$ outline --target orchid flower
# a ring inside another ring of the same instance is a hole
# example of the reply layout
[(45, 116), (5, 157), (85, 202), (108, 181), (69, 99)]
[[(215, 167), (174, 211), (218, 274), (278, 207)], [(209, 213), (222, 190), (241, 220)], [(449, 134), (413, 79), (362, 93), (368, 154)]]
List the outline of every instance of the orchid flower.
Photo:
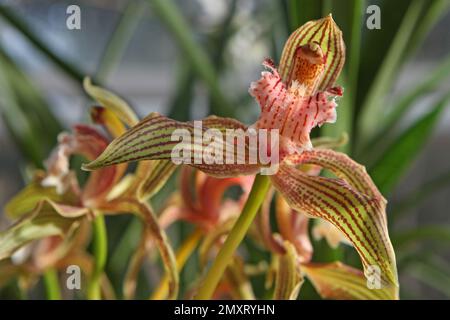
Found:
[[(62, 133), (58, 138), (58, 144), (46, 162), (46, 172), (36, 172), (35, 180), (11, 200), (5, 208), (6, 213), (12, 218), (20, 218), (15, 224), (0, 233), (0, 260), (8, 259), (13, 262), (16, 253), (30, 243), (37, 246), (33, 252), (39, 252), (38, 258), (32, 259), (35, 273), (42, 272), (51, 267), (63, 267), (75, 261), (80, 266), (88, 266), (83, 270), (91, 277), (91, 284), (103, 279), (99, 263), (86, 258), (85, 248), (87, 240), (85, 228), (93, 222), (95, 227), (96, 219), (104, 214), (133, 213), (144, 221), (145, 226), (142, 237), (154, 239), (161, 254), (169, 279), (169, 298), (176, 298), (178, 289), (178, 277), (174, 255), (163, 229), (161, 229), (151, 208), (146, 201), (163, 185), (173, 172), (174, 167), (158, 162), (141, 162), (134, 175), (125, 175), (127, 164), (116, 165), (92, 173), (81, 187), (74, 173), (69, 167), (69, 158), (73, 155), (80, 155), (93, 161), (108, 145), (109, 139), (93, 127), (85, 125), (76, 125), (71, 133)], [(126, 126), (131, 126), (137, 122), (137, 117), (123, 100), (108, 91), (92, 85), (87, 77), (84, 84), (86, 91), (103, 106), (92, 107), (91, 115), (94, 122), (102, 126), (112, 138), (116, 137), (126, 132)], [(99, 298), (98, 286), (93, 285), (93, 289), (87, 291), (90, 298)]]
[[(375, 265), (381, 272), (382, 287), (398, 288), (395, 254), (389, 238), (385, 211), (386, 202), (363, 167), (344, 154), (330, 150), (313, 148), (309, 135), (313, 127), (336, 121), (336, 98), (343, 94), (342, 88), (334, 86), (345, 61), (345, 48), (341, 32), (330, 15), (322, 19), (308, 22), (295, 31), (286, 42), (278, 69), (269, 58), (263, 64), (267, 69), (258, 81), (251, 83), (249, 92), (260, 106), (261, 112), (259, 119), (250, 127), (256, 130), (267, 129), (278, 129), (280, 134), (279, 167), (277, 173), (269, 177), (273, 186), (294, 210), (327, 221), (337, 228), (356, 249), (360, 257), (367, 277)], [(194, 137), (195, 124), (191, 122), (179, 122), (158, 114), (152, 113), (111, 143), (98, 158), (83, 167), (87, 170), (94, 170), (131, 161), (154, 160), (170, 161), (176, 141), (172, 141), (171, 134), (178, 129), (185, 129)], [(245, 163), (221, 164), (191, 161), (190, 165), (208, 174), (218, 177), (232, 177), (240, 175), (254, 175), (262, 168), (262, 163), (253, 164), (247, 157), (250, 146), (246, 144)], [(223, 132), (229, 129), (247, 129), (248, 127), (234, 119), (215, 117), (209, 117), (203, 120), (203, 133), (212, 127)], [(310, 163), (330, 171), (334, 174), (334, 178), (307, 175), (296, 167)], [(223, 142), (224, 157), (231, 156), (238, 157), (236, 149), (229, 150)], [(214, 275), (214, 283), (202, 297), (208, 297), (221, 275)], [(198, 143), (194, 141), (191, 151), (201, 150), (202, 142)], [(210, 272), (223, 271), (225, 266), (213, 266)], [(248, 208), (260, 206), (253, 202)], [(240, 242), (232, 240), (234, 247)], [(259, 148), (270, 148), (261, 144)], [(251, 193), (248, 201), (253, 201)]]
[[(186, 166), (182, 168), (180, 175), (180, 192), (174, 193), (166, 206), (160, 214), (159, 221), (161, 227), (166, 228), (172, 223), (178, 220), (183, 220), (192, 223), (202, 229), (205, 234), (211, 231), (223, 223), (239, 214), (246, 199), (247, 199), (254, 177), (250, 176), (245, 176), (220, 179), (212, 177)], [(239, 186), (243, 192), (237, 200), (229, 199), (223, 199), (225, 191), (233, 186)]]

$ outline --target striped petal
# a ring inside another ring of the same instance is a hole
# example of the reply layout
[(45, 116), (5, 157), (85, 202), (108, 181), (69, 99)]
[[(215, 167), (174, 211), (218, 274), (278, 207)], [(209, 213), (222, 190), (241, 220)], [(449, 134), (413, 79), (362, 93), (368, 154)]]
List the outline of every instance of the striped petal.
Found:
[(321, 166), (332, 171), (339, 178), (330, 178), (309, 176), (292, 166), (281, 165), (277, 175), (272, 177), (273, 184), (283, 195), (291, 207), (314, 217), (322, 218), (337, 227), (353, 245), (360, 255), (365, 270), (368, 274), (374, 268), (380, 269), (383, 286), (397, 286), (397, 276), (395, 256), (388, 234), (385, 211), (386, 201), (381, 195), (365, 171), (364, 167), (356, 163), (345, 155), (329, 150), (314, 150), (302, 154), (296, 163), (309, 163)]
[(366, 279), (363, 272), (359, 270), (343, 264), (339, 262), (324, 264), (305, 264), (301, 266), (301, 270), (305, 273), (306, 277), (310, 280), (317, 291), (322, 297), (327, 299), (352, 300), (389, 300), (398, 299), (396, 288), (392, 287), (378, 289), (371, 285)]
[(285, 253), (277, 257), (277, 270), (275, 282), (274, 299), (277, 300), (296, 300), (304, 280), (299, 267), (297, 253), (295, 248), (292, 244), (285, 240), (284, 245), (285, 249)]
[(167, 160), (156, 160), (151, 162), (151, 168), (147, 171), (147, 175), (141, 180), (137, 179), (140, 183), (137, 191), (138, 193), (138, 198), (143, 200), (148, 199), (154, 195), (164, 186), (167, 181), (172, 175), (176, 169), (176, 165), (172, 162)]
[[(140, 162), (138, 169), (137, 176), (139, 176), (139, 171), (142, 171), (143, 175), (136, 180), (141, 180), (138, 189), (138, 197), (141, 199), (147, 199), (156, 194), (172, 175), (176, 168), (176, 166), (172, 161), (166, 160), (153, 160), (155, 161)], [(237, 129), (246, 130), (245, 125), (238, 121), (230, 118), (224, 118), (213, 116), (203, 119), (203, 125), (209, 128), (220, 130), (224, 134), (228, 128), (235, 130)]]
[(345, 60), (345, 47), (341, 30), (337, 27), (330, 13), (327, 17), (318, 20), (310, 21), (305, 24), (292, 33), (285, 44), (282, 54), (279, 67), (280, 74), (283, 81), (286, 85), (290, 86), (293, 80), (297, 80), (300, 84), (304, 83), (309, 86), (313, 86), (320, 90), (325, 90), (333, 86), (343, 67)]
[[(213, 176), (224, 177), (256, 173), (261, 167), (257, 164), (249, 163), (249, 147), (246, 143), (242, 152), (232, 143), (222, 137), (206, 142), (201, 138), (208, 135), (207, 132), (210, 128), (202, 124), (189, 122), (185, 123), (173, 120), (156, 113), (152, 113), (120, 137), (116, 138), (97, 159), (82, 167), (87, 170), (93, 170), (107, 166), (127, 162), (143, 160), (170, 160), (177, 159), (176, 164), (185, 163), (197, 168)], [(218, 158), (206, 160), (205, 150), (214, 150), (223, 151)], [(219, 122), (216, 117), (206, 121), (206, 123)], [(226, 119), (220, 122), (228, 121), (235, 124), (235, 120)], [(235, 159), (228, 165), (229, 159)]]

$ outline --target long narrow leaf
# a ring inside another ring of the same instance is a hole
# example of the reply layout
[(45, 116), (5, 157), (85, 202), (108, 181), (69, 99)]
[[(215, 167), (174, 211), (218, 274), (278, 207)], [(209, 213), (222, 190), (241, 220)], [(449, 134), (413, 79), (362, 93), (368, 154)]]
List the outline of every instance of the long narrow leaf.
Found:
[(403, 249), (408, 246), (421, 243), (425, 241), (434, 241), (437, 243), (450, 244), (450, 230), (448, 226), (434, 225), (428, 226), (420, 226), (416, 228), (395, 233), (392, 237), (392, 241), (397, 249)]
[(127, 5), (121, 17), (106, 46), (97, 70), (97, 79), (100, 81), (104, 81), (112, 71), (113, 67), (118, 63), (122, 55), (133, 35), (139, 23), (142, 16), (145, 12), (145, 4), (140, 1), (130, 1)]
[(398, 30), (387, 55), (384, 60), (379, 70), (371, 88), (366, 98), (361, 110), (361, 117), (357, 129), (359, 142), (363, 141), (372, 133), (376, 127), (378, 122), (379, 114), (382, 114), (383, 101), (393, 81), (403, 56), (403, 53), (407, 46), (415, 25), (420, 16), (423, 5), (423, 0), (414, 0), (409, 7), (407, 12)]
[(20, 17), (13, 13), (11, 9), (3, 5), (0, 5), (0, 16), (6, 20), (12, 26), (16, 29), (32, 43), (38, 50), (46, 56), (58, 66), (62, 70), (73, 79), (79, 83), (82, 82), (84, 76), (82, 72), (76, 67), (72, 64), (60, 57), (55, 54), (48, 45), (44, 43), (32, 28), (25, 23)]
[(214, 100), (214, 105), (218, 108), (210, 111), (215, 114), (225, 116), (229, 116), (233, 114), (232, 109), (225, 96), (221, 90), (217, 75), (211, 61), (208, 56), (194, 40), (188, 24), (179, 10), (172, 0), (153, 0), (148, 2), (156, 13), (167, 26), (175, 38), (178, 44), (185, 54), (188, 60), (196, 72), (208, 88)]
[(431, 195), (436, 193), (449, 186), (450, 184), (450, 171), (439, 175), (433, 179), (422, 184), (415, 189), (397, 203), (394, 204), (392, 211), (390, 214), (391, 218), (397, 219), (401, 217), (405, 214), (409, 212), (408, 210), (414, 208)]
[(402, 176), (422, 149), (432, 132), (442, 112), (447, 105), (450, 99), (450, 93), (441, 99), (432, 109), (432, 111), (422, 117), (414, 123), (399, 136), (390, 146), (387, 150), (380, 155), (377, 163), (370, 168), (369, 172), (378, 187), (382, 193), (387, 193), (391, 191)]

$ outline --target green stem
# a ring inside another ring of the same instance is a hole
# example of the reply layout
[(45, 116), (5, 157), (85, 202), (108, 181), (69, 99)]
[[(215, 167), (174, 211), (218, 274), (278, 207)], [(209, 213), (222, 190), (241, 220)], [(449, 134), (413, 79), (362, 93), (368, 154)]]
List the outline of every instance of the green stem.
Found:
[(44, 274), (43, 279), (46, 292), (47, 299), (50, 300), (61, 300), (61, 294), (59, 284), (58, 275), (55, 269), (48, 269)]
[(104, 268), (106, 264), (107, 256), (107, 236), (105, 220), (103, 215), (98, 215), (95, 219), (93, 225), (94, 225), (93, 254), (94, 252), (95, 262), (94, 269), (92, 273), (90, 281), (88, 285), (87, 295), (88, 299), (95, 300), (99, 300), (101, 297), (100, 283)]
[(208, 272), (201, 288), (195, 298), (198, 300), (206, 300), (211, 298), (226, 268), (231, 261), (234, 253), (245, 236), (257, 213), (265, 197), (270, 185), (270, 181), (267, 176), (257, 175), (248, 199), (243, 209), (241, 214), (236, 222)]

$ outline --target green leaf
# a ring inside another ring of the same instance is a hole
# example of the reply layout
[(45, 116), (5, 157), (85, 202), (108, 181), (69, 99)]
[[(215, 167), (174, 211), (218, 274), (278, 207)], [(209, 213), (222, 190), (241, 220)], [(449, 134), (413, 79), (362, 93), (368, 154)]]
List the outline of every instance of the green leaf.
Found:
[(450, 6), (450, 2), (447, 0), (434, 0), (432, 1), (426, 1), (421, 17), (418, 22), (416, 27), (414, 31), (414, 35), (411, 39), (409, 43), (406, 52), (407, 59), (411, 56), (425, 39), (436, 23), (447, 13)]
[(429, 113), (420, 118), (408, 128), (391, 144), (387, 150), (380, 154), (379, 159), (369, 170), (370, 174), (382, 193), (387, 194), (392, 190), (420, 152), (430, 136), (439, 119), (442, 112), (449, 102), (450, 97), (450, 93), (439, 100)]
[(397, 219), (410, 211), (408, 210), (414, 208), (431, 195), (436, 193), (440, 191), (446, 187), (450, 185), (450, 171), (439, 175), (433, 179), (422, 184), (403, 198), (398, 202), (394, 203), (393, 209), (391, 210), (390, 217)]
[(33, 162), (37, 167), (41, 166), (44, 158), (43, 151), (36, 142), (36, 135), (33, 129), (33, 125), (31, 120), (23, 110), (21, 109), (18, 98), (16, 95), (6, 72), (9, 68), (4, 56), (0, 56), (0, 95), (2, 98), (0, 102), (1, 112), (2, 117), (9, 131), (25, 156)]
[(196, 74), (191, 66), (184, 63), (179, 63), (175, 88), (174, 92), (171, 96), (168, 110), (169, 110), (168, 117), (181, 121), (186, 121), (190, 120), (190, 112), (191, 108), (194, 98), (194, 90), (196, 82)]
[(137, 27), (146, 9), (143, 1), (131, 1), (127, 3), (120, 19), (110, 37), (106, 46), (105, 47), (101, 56), (102, 57), (97, 70), (97, 79), (100, 81), (105, 81), (113, 69), (119, 62)]
[(288, 4), (287, 8), (289, 25), (290, 28), (289, 33), (290, 33), (308, 21), (320, 18), (322, 14), (321, 1), (313, 0), (287, 0)]
[(416, 101), (426, 94), (431, 92), (443, 82), (449, 76), (450, 70), (450, 55), (444, 61), (440, 62), (436, 68), (431, 73), (429, 77), (401, 97), (397, 102), (393, 104), (392, 110), (384, 117), (380, 119), (381, 124), (376, 134), (371, 137), (369, 142), (365, 145), (363, 151), (361, 153), (360, 158), (364, 160), (369, 160), (374, 158), (379, 153), (381, 148), (386, 147), (390, 140), (385, 138), (393, 133), (394, 129), (398, 127), (399, 123), (405, 115), (414, 105)]
[(394, 38), (387, 54), (377, 73), (377, 74), (361, 108), (361, 115), (359, 120), (357, 129), (359, 142), (364, 141), (373, 133), (378, 123), (379, 115), (382, 114), (382, 109), (384, 106), (384, 100), (388, 91), (390, 90), (391, 86), (404, 56), (403, 52), (406, 50), (409, 40), (413, 34), (414, 27), (416, 23), (420, 18), (423, 7), (423, 0), (414, 0), (410, 5)]
[(36, 138), (41, 138), (41, 143), (40, 147), (45, 151), (49, 151), (53, 147), (56, 140), (56, 136), (62, 131), (62, 125), (51, 110), (50, 106), (44, 98), (38, 87), (33, 82), (31, 78), (24, 73), (18, 64), (0, 47), (0, 53), (5, 64), (5, 73), (10, 81), (10, 85), (17, 99), (17, 101), (20, 107), (26, 115), (33, 127)]
[(35, 31), (22, 20), (19, 16), (12, 12), (12, 10), (6, 6), (0, 4), (0, 16), (5, 20), (13, 27), (18, 31), (37, 49), (46, 56), (53, 62), (63, 71), (78, 83), (81, 83), (83, 79), (83, 72), (79, 71), (76, 67), (67, 61), (60, 57), (56, 55), (52, 49), (46, 44), (42, 40)]
[(337, 150), (344, 152), (349, 152), (352, 148), (353, 135), (352, 135), (356, 105), (356, 101), (358, 86), (358, 75), (360, 67), (361, 42), (362, 38), (363, 21), (365, 4), (365, 0), (344, 0), (333, 8), (333, 14), (337, 22), (342, 28), (348, 54), (346, 60), (345, 68), (340, 83), (344, 88), (344, 95), (338, 102), (339, 107), (336, 109), (337, 115), (337, 123), (331, 126), (325, 126), (320, 130), (323, 135), (335, 137), (343, 133), (349, 134), (350, 138), (350, 143), (341, 147)]
[(195, 41), (193, 37), (193, 33), (186, 20), (176, 5), (170, 0), (154, 0), (148, 1), (155, 12), (167, 26), (173, 35), (178, 45), (184, 53), (186, 58), (190, 63), (197, 74), (203, 81), (210, 91), (214, 103), (212, 105), (218, 107), (211, 111), (214, 115), (231, 116), (233, 113), (232, 107), (229, 103), (226, 96), (222, 92), (214, 67), (209, 57)]
[(448, 297), (450, 297), (450, 276), (448, 275), (448, 271), (450, 267), (447, 261), (416, 261), (415, 263), (410, 265), (406, 272), (408, 273), (421, 282), (439, 291)]
[(448, 226), (436, 225), (427, 225), (425, 226), (421, 226), (412, 229), (399, 231), (393, 234), (392, 239), (394, 246), (398, 249), (404, 250), (406, 246), (407, 247), (416, 244), (421, 244), (425, 241), (433, 241), (437, 243), (450, 244), (450, 230)]

